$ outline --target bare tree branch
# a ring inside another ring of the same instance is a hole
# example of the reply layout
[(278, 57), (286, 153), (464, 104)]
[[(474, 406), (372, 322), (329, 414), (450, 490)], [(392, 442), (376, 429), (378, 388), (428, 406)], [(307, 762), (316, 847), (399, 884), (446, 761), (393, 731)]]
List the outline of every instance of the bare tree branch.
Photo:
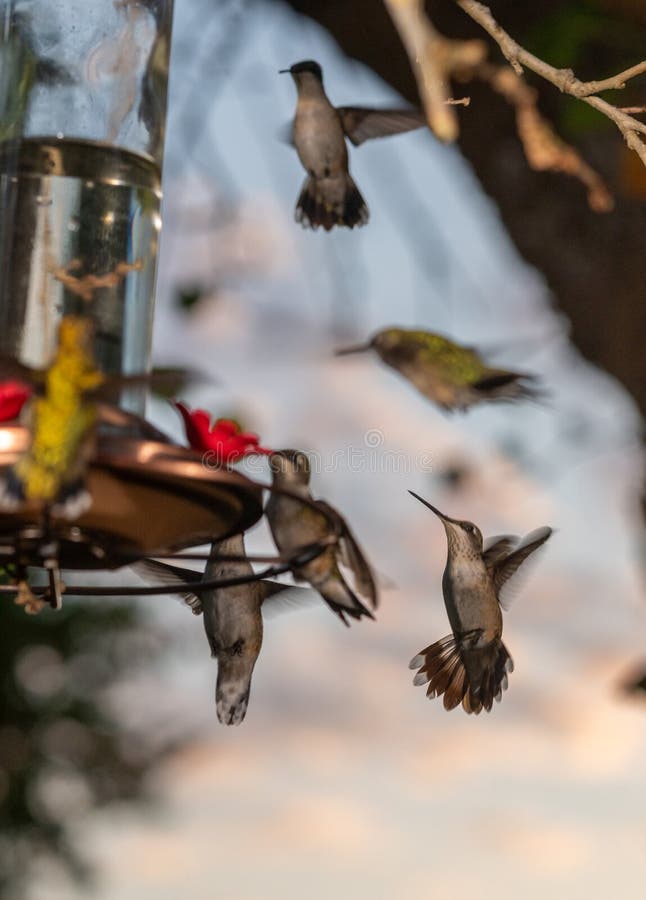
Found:
[(540, 113), (537, 107), (537, 92), (512, 70), (510, 66), (496, 66), (490, 63), (482, 63), (472, 75), (486, 82), (509, 103), (515, 108), (517, 128), (529, 166), (538, 171), (556, 171), (578, 178), (587, 189), (589, 207), (597, 212), (608, 212), (614, 207), (614, 200), (602, 179), (585, 161), (576, 149), (564, 142), (556, 133), (551, 125)]
[(82, 260), (74, 259), (65, 266), (49, 266), (54, 278), (63, 284), (67, 291), (87, 301), (91, 301), (96, 290), (100, 288), (115, 287), (127, 276), (128, 272), (141, 270), (144, 266), (143, 259), (138, 259), (132, 263), (122, 262), (118, 263), (113, 271), (101, 275), (87, 274), (80, 277), (72, 274), (81, 269), (83, 265)]
[[(476, 78), (485, 82), (515, 108), (517, 129), (529, 165), (536, 170), (561, 172), (579, 179), (587, 189), (589, 206), (597, 212), (609, 211), (614, 205), (613, 198), (599, 174), (592, 169), (575, 149), (562, 140), (539, 112), (537, 91), (521, 78), (525, 53), (494, 20), (487, 8), (470, 0), (456, 0), (469, 14), (474, 16), (499, 43), (510, 65), (497, 66), (487, 62), (488, 48), (481, 40), (462, 41), (449, 39), (437, 32), (425, 16), (422, 0), (384, 0), (409, 56), (418, 84), (429, 126), (440, 139), (447, 141), (456, 139), (458, 132), (458, 120), (450, 105), (456, 103), (449, 96), (451, 77), (465, 83)], [(570, 70), (553, 70), (562, 89), (567, 85), (579, 93), (604, 82), (578, 82)], [(646, 63), (619, 74), (613, 81), (618, 85), (646, 68)], [(587, 102), (605, 104), (616, 118), (625, 114), (596, 97), (581, 97)], [(637, 134), (631, 133), (625, 139), (639, 143), (637, 150), (645, 148)], [(551, 69), (547, 64), (527, 53), (536, 66)], [(646, 127), (634, 120), (645, 132)]]
[(646, 134), (646, 125), (618, 108), (592, 94), (604, 90), (623, 88), (627, 80), (646, 71), (646, 60), (612, 77), (598, 81), (582, 82), (576, 77), (571, 69), (559, 69), (550, 65), (528, 51), (515, 41), (495, 20), (489, 8), (476, 0), (455, 0), (458, 6), (475, 21), (483, 27), (499, 46), (503, 54), (518, 75), (522, 74), (524, 66), (556, 86), (563, 92), (582, 100), (612, 120), (622, 134), (628, 146), (635, 151), (646, 166), (646, 145), (639, 134)]
[(577, 96), (581, 97), (612, 89), (624, 89), (626, 82), (630, 79), (646, 72), (646, 60), (633, 66), (614, 76), (601, 80), (585, 82), (578, 82)]
[(444, 142), (454, 141), (460, 132), (450, 93), (449, 74), (458, 61), (455, 56), (460, 55), (462, 64), (474, 65), (486, 58), (487, 48), (483, 41), (453, 42), (439, 34), (425, 15), (423, 0), (383, 0), (405, 47), (416, 79), (429, 126), (436, 136)]

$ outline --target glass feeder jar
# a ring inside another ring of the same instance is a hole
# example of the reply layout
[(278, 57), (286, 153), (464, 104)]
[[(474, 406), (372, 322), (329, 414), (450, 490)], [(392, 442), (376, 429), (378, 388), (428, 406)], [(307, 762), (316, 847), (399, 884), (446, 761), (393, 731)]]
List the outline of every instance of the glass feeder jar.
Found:
[[(157, 250), (160, 226), (161, 177), (173, 0), (0, 0), (0, 351), (34, 367), (47, 366), (55, 349), (59, 319), (66, 314), (88, 315), (94, 321), (96, 362), (107, 373), (142, 372), (149, 366)], [(142, 406), (142, 392), (133, 392), (128, 406)]]

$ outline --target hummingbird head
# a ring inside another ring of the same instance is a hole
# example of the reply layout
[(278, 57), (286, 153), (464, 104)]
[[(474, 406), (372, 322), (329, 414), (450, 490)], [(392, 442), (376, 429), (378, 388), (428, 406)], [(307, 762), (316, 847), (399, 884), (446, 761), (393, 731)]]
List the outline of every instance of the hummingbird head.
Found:
[(227, 646), (217, 648), (218, 673), (216, 687), (216, 710), (218, 719), (223, 725), (238, 725), (244, 720), (248, 704), (252, 674), (260, 649), (260, 641), (246, 641), (242, 637), (231, 643), (227, 642)]
[(296, 486), (309, 485), (311, 473), (311, 467), (307, 455), (301, 451), (292, 449), (288, 449), (273, 452), (269, 458), (269, 464), (274, 483), (290, 487)]
[(453, 519), (445, 515), (427, 501), (412, 491), (408, 492), (430, 509), (443, 523), (447, 537), (449, 552), (461, 553), (468, 556), (481, 556), (483, 549), (483, 538), (480, 529), (473, 523), (469, 521)]
[(315, 60), (306, 60), (293, 64), (290, 68), (279, 71), (279, 74), (287, 73), (291, 74), (297, 86), (304, 85), (310, 83), (313, 79), (322, 85), (323, 79), (322, 68)]
[(402, 339), (408, 334), (404, 329), (392, 327), (381, 330), (372, 337), (370, 342), (370, 346), (379, 352), (383, 351), (387, 352), (395, 349), (400, 346)]
[(335, 355), (340, 356), (364, 352), (374, 349), (379, 353), (387, 353), (399, 347), (403, 337), (407, 334), (403, 329), (395, 328), (388, 328), (378, 332), (369, 340), (365, 343), (350, 346), (336, 350)]

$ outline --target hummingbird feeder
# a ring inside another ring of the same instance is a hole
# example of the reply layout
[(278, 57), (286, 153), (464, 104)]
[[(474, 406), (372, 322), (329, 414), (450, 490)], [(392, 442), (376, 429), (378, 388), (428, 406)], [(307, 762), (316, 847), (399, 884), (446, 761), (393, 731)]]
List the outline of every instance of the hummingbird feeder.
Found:
[[(56, 352), (60, 324), (70, 315), (91, 321), (94, 363), (100, 375), (120, 381), (119, 410), (96, 403), (93, 449), (85, 465), (84, 480), (92, 503), (76, 516), (59, 515), (53, 505), (24, 498), (0, 509), (0, 563), (9, 582), (0, 586), (0, 593), (13, 593), (28, 606), (43, 598), (58, 609), (63, 593), (96, 596), (171, 593), (169, 587), (65, 585), (62, 571), (115, 570), (146, 557), (178, 557), (182, 552), (247, 530), (262, 516), (262, 486), (227, 468), (203, 464), (201, 453), (175, 444), (143, 419), (153, 318), (173, 0), (60, 0), (55, 16), (48, 0), (5, 0), (0, 11), (0, 358), (22, 371), (46, 373)], [(34, 440), (33, 416), (27, 421), (0, 423), (0, 478), (8, 479)], [(255, 559), (269, 566), (253, 579), (288, 570), (296, 561), (272, 557)], [(295, 558), (301, 563), (324, 551), (326, 543), (300, 549)], [(223, 582), (186, 582), (191, 591), (250, 580), (239, 578)]]

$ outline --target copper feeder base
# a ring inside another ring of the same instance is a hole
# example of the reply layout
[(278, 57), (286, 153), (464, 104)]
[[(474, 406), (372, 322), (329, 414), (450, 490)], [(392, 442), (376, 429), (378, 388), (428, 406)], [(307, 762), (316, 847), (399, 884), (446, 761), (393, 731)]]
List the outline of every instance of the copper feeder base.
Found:
[[(93, 501), (89, 510), (73, 522), (52, 515), (35, 503), (25, 504), (10, 512), (0, 512), (0, 564), (19, 561), (22, 566), (42, 566), (53, 559), (60, 569), (115, 569), (142, 557), (169, 554), (194, 546), (219, 540), (250, 528), (262, 516), (262, 489), (243, 476), (225, 469), (206, 467), (199, 453), (170, 443), (99, 433), (96, 457), (89, 467), (87, 482)], [(13, 464), (28, 445), (29, 432), (21, 425), (0, 426), (0, 471)]]

